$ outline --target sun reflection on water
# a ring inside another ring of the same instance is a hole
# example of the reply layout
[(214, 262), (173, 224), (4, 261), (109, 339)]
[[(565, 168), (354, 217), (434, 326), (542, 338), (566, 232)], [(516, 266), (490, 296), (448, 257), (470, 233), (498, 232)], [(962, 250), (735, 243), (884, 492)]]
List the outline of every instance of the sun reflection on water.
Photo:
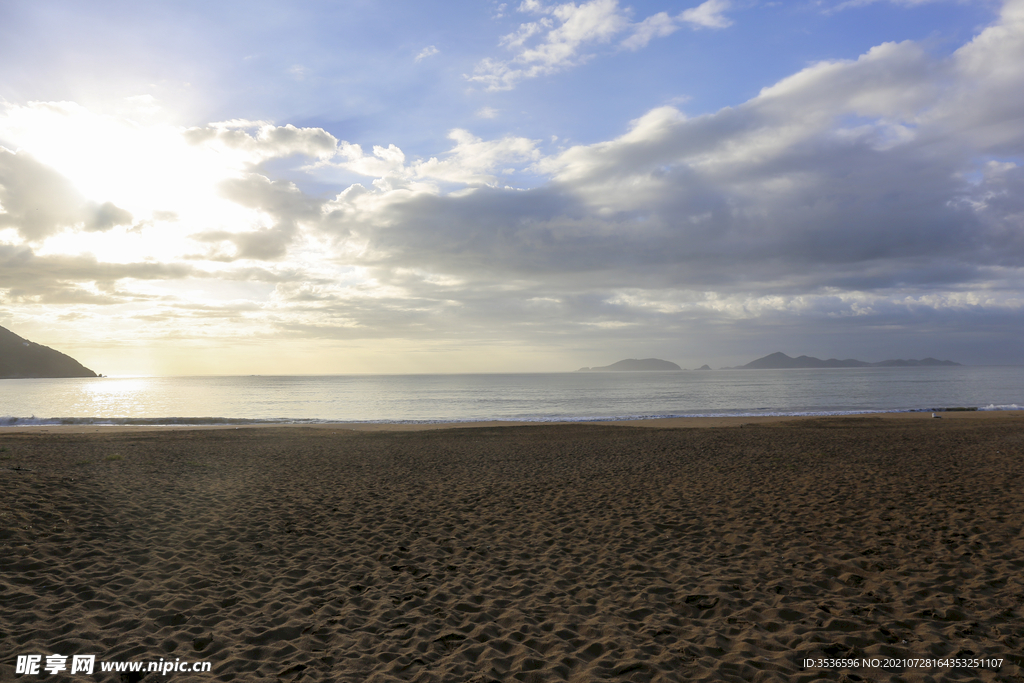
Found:
[(132, 378), (104, 378), (91, 381), (83, 388), (86, 400), (91, 404), (92, 411), (88, 413), (94, 415), (127, 416), (134, 416), (143, 413), (145, 404), (144, 397), (151, 386), (151, 381), (147, 378), (130, 377)]

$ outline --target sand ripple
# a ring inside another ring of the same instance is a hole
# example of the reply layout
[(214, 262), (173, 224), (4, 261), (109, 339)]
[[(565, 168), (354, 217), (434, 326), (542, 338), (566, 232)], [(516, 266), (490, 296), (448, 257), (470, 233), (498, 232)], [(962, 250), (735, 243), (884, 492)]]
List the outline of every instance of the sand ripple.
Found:
[[(15, 655), (32, 653), (95, 654), (106, 660), (211, 660), (214, 674), (170, 676), (174, 681), (505, 681), (1020, 680), (1024, 637), (1024, 420), (1007, 418), (965, 423), (857, 418), (705, 429), (655, 429), (570, 425), (379, 433), (297, 428), (85, 434), (1, 434), (0, 563), (0, 680), (13, 680)], [(1003, 657), (1003, 668), (804, 669), (805, 658), (944, 658)]]

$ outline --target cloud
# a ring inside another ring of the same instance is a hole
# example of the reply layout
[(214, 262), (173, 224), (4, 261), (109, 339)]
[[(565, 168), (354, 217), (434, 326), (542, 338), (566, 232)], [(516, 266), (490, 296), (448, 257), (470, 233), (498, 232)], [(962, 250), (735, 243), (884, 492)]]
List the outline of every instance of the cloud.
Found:
[(679, 15), (679, 19), (699, 27), (714, 28), (725, 28), (731, 25), (732, 21), (724, 16), (724, 12), (730, 8), (730, 0), (707, 0), (697, 7), (685, 10)]
[[(186, 277), (195, 273), (196, 269), (187, 265), (144, 262), (117, 264), (105, 263), (91, 256), (47, 255), (38, 255), (28, 245), (13, 245), (0, 243), (0, 290), (7, 290), (9, 296), (22, 297), (45, 297), (58, 292), (85, 291), (112, 291), (117, 282), (125, 279), (140, 280), (161, 280)], [(115, 303), (112, 299), (103, 303)]]
[(298, 128), (290, 124), (278, 126), (262, 121), (230, 120), (187, 130), (184, 134), (185, 140), (194, 145), (212, 145), (245, 152), (259, 159), (287, 157), (297, 154), (320, 159), (329, 158), (337, 152), (338, 141), (335, 137), (321, 128)]
[(212, 231), (193, 235), (193, 239), (200, 241), (213, 243), (224, 242), (232, 242), (235, 246), (237, 252), (233, 255), (220, 255), (216, 253), (205, 255), (204, 259), (231, 261), (237, 259), (272, 260), (280, 259), (286, 255), (288, 247), (294, 236), (294, 229), (284, 226), (276, 226), (268, 228), (261, 228), (256, 230), (235, 232), (219, 231)]
[(548, 6), (539, 0), (524, 0), (518, 8), (520, 12), (538, 15), (538, 20), (521, 24), (516, 31), (501, 38), (500, 44), (516, 53), (510, 60), (483, 59), (468, 80), (482, 84), (492, 91), (512, 89), (522, 80), (555, 73), (586, 63), (595, 56), (585, 50), (607, 43), (620, 34), (629, 33), (619, 44), (622, 48), (635, 51), (648, 45), (652, 39), (671, 35), (684, 22), (698, 27), (723, 28), (733, 23), (722, 14), (730, 7), (728, 0), (708, 0), (701, 5), (684, 11), (673, 18), (663, 11), (633, 24), (629, 18), (630, 9), (619, 8), (617, 0), (591, 0), (578, 5), (573, 2)]
[[(330, 140), (318, 149), (316, 135), (301, 129), (267, 126), (255, 131), (231, 130), (229, 126), (215, 124), (205, 131), (183, 129), (157, 119), (140, 121), (127, 114), (97, 112), (71, 102), (32, 102), (22, 105), (0, 104), (0, 137), (8, 147), (29, 153), (34, 161), (50, 170), (47, 180), (39, 169), (26, 168), (19, 172), (21, 185), (18, 192), (24, 202), (45, 188), (47, 209), (32, 212), (40, 227), (53, 217), (53, 212), (63, 213), (61, 224), (102, 231), (116, 223), (126, 224), (128, 213), (138, 219), (135, 228), (150, 224), (155, 211), (176, 213), (184, 230), (200, 223), (231, 221), (238, 217), (225, 214), (226, 203), (217, 198), (213, 191), (218, 181), (245, 171), (249, 166), (279, 155), (288, 155), (300, 150), (330, 154)], [(50, 226), (35, 235), (44, 238), (62, 231)], [(71, 215), (83, 201), (90, 216)], [(189, 139), (207, 138), (204, 144), (190, 144)], [(108, 204), (126, 213), (115, 212)], [(218, 132), (225, 133), (218, 142)]]
[(261, 174), (251, 173), (242, 177), (225, 180), (219, 186), (223, 197), (237, 204), (254, 210), (261, 216), (268, 218), (273, 224), (269, 227), (260, 227), (254, 230), (226, 231), (205, 231), (192, 235), (193, 240), (210, 243), (231, 242), (236, 248), (235, 255), (227, 255), (216, 252), (209, 257), (218, 260), (248, 259), (263, 260), (277, 260), (285, 257), (288, 248), (299, 229), (301, 223), (316, 223), (320, 221), (323, 201), (306, 195), (291, 181), (272, 181)]
[[(360, 262), (384, 274), (413, 269), (452, 281), (442, 296), (463, 306), (483, 298), (499, 310), (521, 310), (510, 301), (541, 300), (566, 326), (602, 323), (665, 330), (667, 321), (825, 318), (896, 319), (900, 311), (935, 311), (963, 317), (970, 311), (1008, 314), (1020, 305), (1024, 271), (1024, 130), (1024, 22), (1011, 4), (997, 22), (947, 58), (936, 58), (912, 42), (880, 44), (857, 59), (816, 63), (766, 88), (745, 104), (692, 118), (673, 107), (653, 108), (615, 139), (573, 147), (532, 162), (531, 170), (551, 180), (528, 192), (482, 187), (470, 194), (429, 191), (399, 194), (364, 189), (353, 201), (367, 210), (347, 225), (352, 240), (361, 243)], [(475, 155), (493, 169), (486, 152), (506, 148), (461, 133), (453, 158), (470, 170)], [(407, 278), (400, 282), (409, 298), (442, 298), (434, 283)], [(477, 170), (447, 178), (466, 183), (485, 176)], [(430, 162), (403, 163), (405, 169), (430, 168)], [(520, 158), (530, 158), (531, 146), (522, 144)]]
[(131, 225), (132, 214), (108, 201), (101, 204), (86, 200), (67, 178), (23, 152), (14, 153), (0, 146), (0, 228), (13, 227), (27, 240), (38, 241), (63, 230), (76, 227), (89, 231), (104, 231), (120, 225)]
[[(591, 0), (578, 5), (573, 2), (548, 6), (536, 0), (524, 0), (518, 11), (540, 15), (539, 21), (522, 24), (517, 31), (502, 38), (501, 44), (517, 53), (510, 61), (485, 59), (477, 67), (470, 81), (482, 83), (490, 90), (505, 90), (513, 88), (520, 80), (553, 73), (586, 62), (591, 56), (581, 52), (584, 47), (591, 44), (607, 42), (627, 27), (629, 22), (625, 14), (618, 6), (617, 0)], [(537, 35), (542, 38), (531, 45), (527, 44)]]
[(449, 133), (449, 138), (457, 143), (441, 161), (435, 157), (413, 164), (413, 171), (417, 177), (433, 179), (469, 185), (489, 185), (498, 182), (493, 173), (499, 166), (540, 159), (540, 154), (536, 147), (537, 142), (526, 138), (509, 136), (496, 140), (485, 141), (462, 129), (455, 129)]
[(671, 35), (685, 24), (689, 24), (692, 28), (715, 28), (720, 29), (730, 27), (733, 22), (723, 14), (731, 7), (729, 0), (707, 0), (699, 6), (685, 10), (676, 16), (671, 18), (666, 11), (653, 15), (630, 27), (631, 34), (619, 44), (623, 48), (634, 51), (647, 46), (652, 39)]
[(249, 173), (242, 177), (225, 180), (220, 185), (221, 192), (224, 197), (238, 204), (261, 211), (272, 218), (276, 224), (293, 227), (301, 220), (312, 220), (319, 216), (320, 201), (305, 194), (292, 182), (286, 180), (272, 181), (261, 174)]
[(419, 62), (426, 58), (430, 57), (439, 53), (439, 49), (434, 46), (435, 45), (431, 45), (421, 50), (416, 56), (414, 61)]
[(462, 129), (453, 129), (448, 136), (456, 144), (443, 156), (407, 162), (404, 151), (392, 144), (387, 147), (374, 146), (372, 154), (366, 154), (359, 145), (343, 143), (341, 147), (345, 160), (334, 163), (344, 168), (377, 179), (375, 185), (396, 189), (437, 192), (433, 181), (473, 186), (494, 184), (499, 182), (495, 172), (507, 165), (538, 161), (541, 157), (536, 141), (520, 137), (508, 136), (495, 140), (483, 140)]
[(633, 27), (632, 34), (620, 43), (622, 47), (631, 50), (637, 50), (646, 46), (654, 38), (667, 36), (679, 29), (678, 24), (664, 11), (649, 17)]
[(132, 215), (127, 211), (118, 207), (110, 202), (105, 202), (99, 205), (92, 203), (87, 204), (89, 216), (84, 223), (85, 229), (89, 231), (105, 231), (117, 226), (132, 225)]

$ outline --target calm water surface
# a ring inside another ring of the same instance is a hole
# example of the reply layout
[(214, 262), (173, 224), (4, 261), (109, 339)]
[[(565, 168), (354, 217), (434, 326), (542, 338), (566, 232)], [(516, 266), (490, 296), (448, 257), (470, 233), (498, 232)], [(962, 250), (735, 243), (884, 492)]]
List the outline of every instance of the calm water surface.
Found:
[(186, 423), (264, 421), (311, 422), (381, 421), (564, 420), (702, 415), (801, 414), (913, 410), (959, 406), (1009, 410), (1024, 405), (1024, 367), (957, 367), (949, 368), (863, 368), (816, 370), (763, 370), (662, 373), (561, 373), (533, 374), (182, 377), (0, 380), (0, 424), (67, 422), (106, 423)]

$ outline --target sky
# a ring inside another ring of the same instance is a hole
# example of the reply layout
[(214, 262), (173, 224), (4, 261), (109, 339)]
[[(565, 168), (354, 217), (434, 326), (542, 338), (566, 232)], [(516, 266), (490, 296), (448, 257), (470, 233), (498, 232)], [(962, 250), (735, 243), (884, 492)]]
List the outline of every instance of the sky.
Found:
[(970, 364), (1024, 364), (1024, 2), (920, 0), (511, 2), (413, 0), (161, 2), (6, 0), (0, 6), (0, 326), (62, 351), (106, 375), (559, 372), (631, 358), (661, 357), (686, 367), (738, 365), (772, 352), (868, 360), (934, 357)]

